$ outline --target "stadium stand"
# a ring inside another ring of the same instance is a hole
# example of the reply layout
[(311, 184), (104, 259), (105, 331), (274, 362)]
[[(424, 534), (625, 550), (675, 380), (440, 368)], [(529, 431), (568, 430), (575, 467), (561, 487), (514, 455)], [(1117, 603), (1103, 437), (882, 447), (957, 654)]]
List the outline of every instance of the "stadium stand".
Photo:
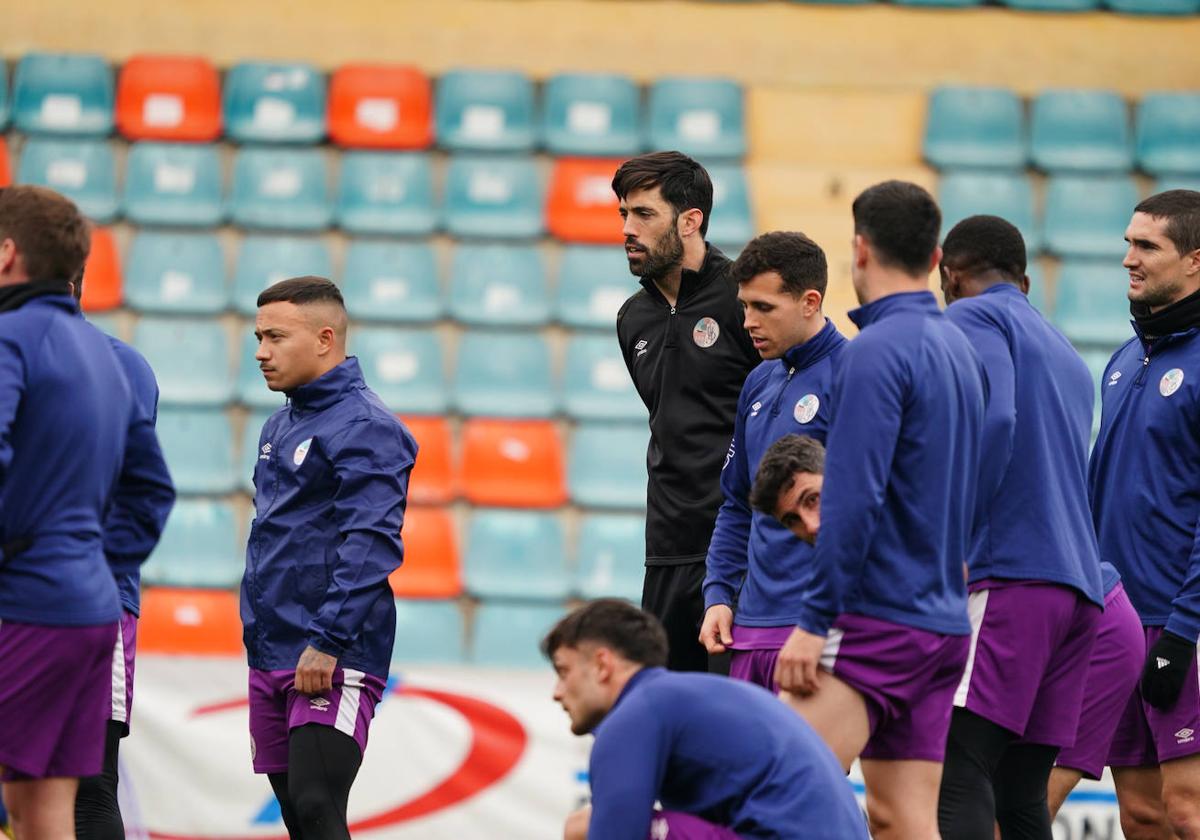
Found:
[(94, 55), (71, 55), (38, 53), (23, 55), (17, 63), (13, 81), (12, 110), (14, 127), (29, 134), (44, 134), (100, 137), (110, 133), (114, 124), (114, 88), (111, 69), (102, 57)]
[(541, 327), (550, 321), (552, 300), (550, 296), (542, 251), (534, 245), (481, 244), (463, 243), (454, 248), (449, 281), (449, 316), (458, 322), (470, 326), (499, 327)]
[(91, 247), (83, 278), (83, 291), (81, 305), (85, 312), (94, 312), (112, 310), (121, 305), (124, 297), (124, 282), (116, 245), (110, 230), (98, 227), (92, 230)]
[(337, 145), (349, 148), (426, 149), (433, 141), (432, 94), (429, 78), (417, 68), (397, 65), (352, 64), (340, 67), (333, 73), (329, 88), (328, 130), (331, 138)]
[(312, 65), (305, 63), (242, 62), (229, 69), (224, 78), (222, 97), (222, 118), (227, 136), (237, 143), (318, 143), (324, 138), (326, 131), (326, 89), (324, 76)]
[(117, 81), (115, 122), (118, 132), (132, 140), (213, 141), (221, 132), (220, 82), (217, 70), (208, 59), (201, 57), (139, 55), (128, 59), (122, 66)]
[(550, 512), (519, 510), (480, 509), (473, 512), (468, 527), (464, 563), (466, 590), (481, 598), (498, 598), (524, 600), (560, 601), (566, 597), (570, 588), (566, 564), (566, 540), (561, 518)]
[(566, 156), (610, 156), (633, 155), (642, 150), (645, 140), (642, 128), (640, 94), (632, 79), (618, 75), (565, 73), (554, 76), (546, 82), (543, 95), (541, 135), (546, 148), (551, 154)]
[(144, 229), (137, 232), (127, 250), (125, 277), (125, 299), (130, 308), (142, 313), (214, 315), (225, 311), (229, 304), (229, 292), (224, 268), (225, 260), (218, 236), (208, 232), (185, 232)]
[(342, 155), (336, 214), (338, 226), (350, 233), (365, 234), (422, 236), (432, 233), (437, 224), (432, 168), (425, 154), (364, 151), (352, 151)]
[(393, 591), (397, 598), (455, 598), (462, 594), (463, 590), (454, 522), (450, 512), (442, 508), (417, 505), (408, 505), (403, 526), (404, 546), (404, 564), (390, 579)]
[(534, 88), (531, 80), (517, 72), (495, 71), (455, 70), (442, 75), (438, 80), (436, 98), (436, 128), (438, 145), (448, 150), (458, 152), (511, 152), (532, 150), (535, 144), (536, 130)]
[(556, 413), (558, 401), (551, 366), (552, 362), (549, 341), (539, 333), (490, 330), (469, 330), (459, 337), (457, 362), (453, 382), (454, 406), (459, 413), (469, 416), (512, 418), (546, 418)]
[(567, 501), (564, 471), (564, 452), (560, 434), (555, 424), (547, 420), (512, 420), (471, 417), (463, 423), (461, 473), (463, 496), (473, 505), (542, 508), (557, 508)]
[(16, 180), (20, 183), (51, 187), (74, 201), (82, 212), (94, 221), (103, 224), (113, 221), (117, 217), (119, 206), (117, 188), (116, 162), (111, 144), (102, 140), (29, 136), (21, 145)]
[(145, 141), (132, 144), (127, 155), (123, 197), (123, 214), (127, 220), (138, 225), (163, 226), (212, 227), (220, 224), (225, 214), (219, 150), (215, 145), (180, 143), (164, 143)]
[(430, 243), (371, 239), (353, 239), (347, 245), (341, 282), (341, 287), (349, 316), (355, 320), (400, 323), (432, 323), (441, 318), (445, 310), (434, 249)]

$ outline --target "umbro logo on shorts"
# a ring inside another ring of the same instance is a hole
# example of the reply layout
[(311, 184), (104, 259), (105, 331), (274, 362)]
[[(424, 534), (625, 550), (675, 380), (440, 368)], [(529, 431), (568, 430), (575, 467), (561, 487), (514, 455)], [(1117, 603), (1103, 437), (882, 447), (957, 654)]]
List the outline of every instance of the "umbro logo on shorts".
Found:
[(311, 700), (310, 705), (311, 708), (318, 711), (326, 711), (331, 704), (331, 702), (326, 698), (322, 697), (318, 697)]
[(1189, 743), (1194, 740), (1194, 730), (1190, 728), (1184, 728), (1174, 733), (1174, 734), (1179, 744)]
[(662, 817), (658, 817), (653, 821), (650, 832), (652, 840), (667, 840), (670, 832), (670, 827), (666, 818)]

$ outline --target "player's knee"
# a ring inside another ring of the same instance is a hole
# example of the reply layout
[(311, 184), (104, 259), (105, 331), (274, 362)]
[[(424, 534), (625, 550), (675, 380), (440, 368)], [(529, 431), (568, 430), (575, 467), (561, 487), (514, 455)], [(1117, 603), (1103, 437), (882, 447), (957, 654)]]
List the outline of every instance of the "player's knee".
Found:
[(339, 815), (329, 790), (324, 786), (311, 781), (296, 784), (289, 784), (288, 794), (295, 814), (301, 826), (306, 830), (320, 830), (336, 823)]
[(1120, 821), (1122, 832), (1128, 840), (1160, 840), (1171, 837), (1170, 829), (1165, 813), (1158, 803), (1140, 798), (1128, 798), (1120, 803)]
[(1163, 795), (1163, 804), (1167, 823), (1177, 836), (1183, 840), (1197, 840), (1200, 836), (1200, 791), (1189, 787), (1181, 789), (1164, 784)]

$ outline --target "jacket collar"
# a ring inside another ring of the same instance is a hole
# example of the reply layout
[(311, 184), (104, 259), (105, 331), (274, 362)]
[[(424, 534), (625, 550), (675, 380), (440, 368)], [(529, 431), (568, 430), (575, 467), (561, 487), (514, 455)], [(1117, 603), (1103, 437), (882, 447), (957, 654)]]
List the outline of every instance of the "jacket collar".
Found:
[(808, 340), (791, 348), (785, 352), (780, 361), (786, 369), (803, 370), (820, 360), (846, 341), (833, 323), (826, 317), (825, 323), (821, 330)]
[(78, 301), (71, 295), (69, 283), (37, 283), (27, 282), (0, 287), (0, 312), (13, 311), (32, 301), (44, 300), (49, 304), (73, 313), (80, 311)]
[(611, 712), (628, 696), (630, 695), (637, 684), (642, 681), (650, 674), (661, 673), (666, 669), (659, 667), (643, 667), (634, 674), (625, 684), (613, 705)]
[[(698, 289), (709, 283), (712, 279), (728, 268), (730, 261), (719, 249), (707, 242), (705, 257), (700, 267), (696, 270), (682, 269), (680, 287), (676, 302), (676, 307), (680, 305)], [(662, 298), (662, 293), (655, 282), (646, 278), (641, 278), (640, 283), (648, 292)]]
[(293, 407), (303, 410), (321, 410), (331, 405), (349, 390), (365, 385), (357, 358), (349, 355), (346, 360), (310, 383), (300, 386), (286, 393)]
[(936, 299), (930, 291), (920, 291), (896, 293), (881, 298), (849, 312), (848, 317), (861, 330), (874, 323), (896, 315), (912, 313), (925, 314), (940, 313)]
[(1007, 282), (997, 282), (985, 289), (981, 294), (984, 295), (995, 295), (999, 296), (1008, 295), (1016, 295), (1027, 299), (1027, 296), (1016, 286)]

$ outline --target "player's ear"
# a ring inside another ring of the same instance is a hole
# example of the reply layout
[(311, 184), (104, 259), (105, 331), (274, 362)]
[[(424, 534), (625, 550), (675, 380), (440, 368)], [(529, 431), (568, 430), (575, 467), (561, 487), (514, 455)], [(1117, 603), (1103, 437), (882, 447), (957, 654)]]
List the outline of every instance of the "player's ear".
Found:
[(857, 268), (861, 269), (865, 268), (870, 259), (870, 246), (866, 238), (861, 234), (855, 234), (852, 247), (854, 263)]
[(813, 288), (805, 292), (803, 296), (804, 300), (804, 314), (809, 317), (821, 311), (823, 303), (823, 297), (821, 293)]
[(1187, 277), (1194, 277), (1200, 275), (1200, 249), (1196, 249), (1184, 257), (1185, 266), (1184, 270)]
[(943, 253), (942, 248), (938, 245), (934, 250), (929, 263), (926, 274), (932, 273), (938, 269), (938, 267), (942, 261)]
[(678, 232), (681, 237), (693, 235), (698, 233), (703, 222), (704, 216), (703, 212), (697, 208), (692, 208), (685, 211), (679, 215), (679, 228)]

